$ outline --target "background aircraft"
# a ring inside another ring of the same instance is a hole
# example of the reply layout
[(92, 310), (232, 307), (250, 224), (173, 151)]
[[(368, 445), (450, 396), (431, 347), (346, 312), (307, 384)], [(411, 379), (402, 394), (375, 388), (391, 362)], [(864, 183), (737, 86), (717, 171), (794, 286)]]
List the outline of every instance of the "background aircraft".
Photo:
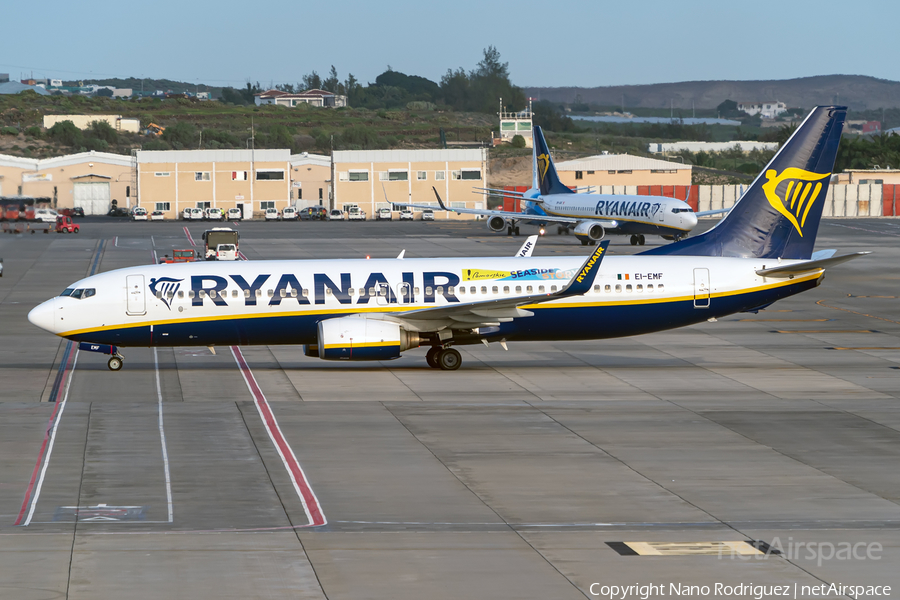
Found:
[[(487, 217), (487, 225), (493, 231), (507, 230), (507, 235), (518, 235), (520, 222), (541, 226), (556, 225), (559, 233), (572, 233), (585, 245), (592, 245), (608, 234), (631, 235), (631, 245), (644, 245), (646, 235), (659, 235), (667, 239), (681, 240), (697, 225), (697, 217), (722, 213), (728, 210), (705, 211), (696, 214), (686, 202), (670, 197), (577, 193), (560, 182), (541, 128), (536, 126), (533, 130), (534, 147), (533, 156), (533, 187), (525, 192), (515, 192), (485, 188), (479, 189), (524, 203), (523, 212), (459, 208), (447, 208), (435, 188), (435, 194), (442, 209), (460, 214), (475, 214)], [(426, 205), (406, 204), (415, 208), (434, 208)]]

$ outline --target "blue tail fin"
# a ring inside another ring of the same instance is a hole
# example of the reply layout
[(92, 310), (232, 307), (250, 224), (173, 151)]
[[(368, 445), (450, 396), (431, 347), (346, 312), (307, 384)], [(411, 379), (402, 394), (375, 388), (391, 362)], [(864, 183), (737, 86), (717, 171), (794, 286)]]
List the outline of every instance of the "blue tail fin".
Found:
[(536, 187), (540, 190), (541, 195), (573, 193), (571, 189), (561, 183), (558, 177), (544, 136), (541, 127), (537, 126), (533, 127), (534, 162), (533, 167)]
[(740, 200), (720, 223), (707, 232), (680, 242), (652, 249), (642, 254), (810, 259), (812, 252), (846, 115), (846, 107), (827, 106), (815, 108), (757, 177)]

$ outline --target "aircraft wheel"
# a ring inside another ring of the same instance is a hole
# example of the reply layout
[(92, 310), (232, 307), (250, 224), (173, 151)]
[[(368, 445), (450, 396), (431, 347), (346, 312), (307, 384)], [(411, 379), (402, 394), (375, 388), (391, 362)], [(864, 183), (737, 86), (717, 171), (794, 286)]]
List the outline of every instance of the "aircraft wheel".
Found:
[(584, 246), (588, 245), (588, 241), (584, 239), (581, 239), (581, 245)]
[(636, 235), (631, 235), (630, 240), (630, 244), (633, 246), (637, 245), (638, 241), (638, 239)]
[(441, 369), (450, 371), (453, 370), (457, 370), (461, 365), (461, 355), (455, 348), (445, 348), (437, 356), (437, 361)]
[(517, 225), (514, 229), (514, 234), (515, 236), (519, 236), (520, 234), (519, 228)]
[(507, 231), (507, 235), (510, 236), (514, 235), (513, 234), (513, 229), (512, 227), (508, 227)]
[(123, 365), (123, 361), (120, 357), (116, 356), (112, 356), (108, 362), (108, 368), (112, 371), (117, 371), (121, 369)]
[(567, 230), (567, 228), (562, 227), (558, 227), (557, 232), (558, 235), (563, 235)]
[(426, 361), (429, 367), (434, 368), (441, 368), (437, 361), (437, 356), (443, 349), (439, 347), (431, 347), (426, 354)]
[(638, 245), (642, 245), (641, 246), (645, 245), (645, 236), (642, 234), (638, 236)]

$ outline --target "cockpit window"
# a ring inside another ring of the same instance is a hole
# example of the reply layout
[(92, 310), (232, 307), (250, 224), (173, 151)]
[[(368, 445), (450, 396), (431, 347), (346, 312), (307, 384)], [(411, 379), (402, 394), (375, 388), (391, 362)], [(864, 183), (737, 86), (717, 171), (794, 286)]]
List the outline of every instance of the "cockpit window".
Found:
[(672, 211), (674, 213), (687, 213), (692, 212), (692, 209), (688, 208), (673, 208)]
[(96, 290), (93, 288), (83, 288), (76, 289), (72, 288), (68, 288), (62, 292), (61, 296), (66, 296), (77, 299), (85, 299), (93, 296), (96, 294)]

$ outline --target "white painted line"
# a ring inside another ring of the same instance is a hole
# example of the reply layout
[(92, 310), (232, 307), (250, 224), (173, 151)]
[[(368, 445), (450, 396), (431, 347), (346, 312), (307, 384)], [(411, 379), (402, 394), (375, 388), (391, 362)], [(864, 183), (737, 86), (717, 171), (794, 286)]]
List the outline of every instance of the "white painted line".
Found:
[(239, 347), (231, 346), (232, 352), (241, 373), (254, 399), (255, 404), (272, 442), (279, 454), (300, 499), (309, 522), (309, 526), (321, 526), (327, 524), (327, 520), (316, 496), (309, 483), (303, 470), (292, 449), (285, 439), (276, 419), (267, 401), (249, 367)]
[(38, 502), (42, 487), (49, 464), (54, 445), (57, 432), (67, 401), (72, 380), (80, 351), (76, 350), (74, 359), (66, 386), (64, 396), (61, 402), (58, 415), (53, 427), (45, 460), (35, 492), (33, 500), (26, 519), (22, 526), (27, 526), (30, 524)]
[(161, 440), (162, 454), (163, 458), (167, 499), (168, 515), (168, 523), (174, 522), (173, 511), (173, 503), (170, 472), (163, 418), (163, 405), (159, 369), (157, 348), (154, 347), (153, 351), (154, 357), (155, 374), (158, 400), (158, 426)]

